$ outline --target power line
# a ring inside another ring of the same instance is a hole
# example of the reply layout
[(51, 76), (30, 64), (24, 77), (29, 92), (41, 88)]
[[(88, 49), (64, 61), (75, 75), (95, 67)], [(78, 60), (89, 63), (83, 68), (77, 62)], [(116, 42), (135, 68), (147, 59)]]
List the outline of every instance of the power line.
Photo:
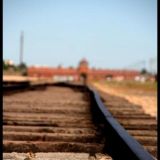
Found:
[(132, 64), (125, 67), (125, 69), (129, 70), (133, 69), (131, 70), (139, 70), (139, 71), (143, 69), (145, 69), (149, 71), (149, 72), (153, 74), (157, 73), (157, 57), (152, 57), (154, 58), (150, 58), (148, 61), (142, 60)]
[(130, 71), (130, 69), (139, 70), (146, 68), (146, 63), (143, 59), (142, 61), (139, 61), (130, 65), (126, 66), (125, 69), (129, 69)]

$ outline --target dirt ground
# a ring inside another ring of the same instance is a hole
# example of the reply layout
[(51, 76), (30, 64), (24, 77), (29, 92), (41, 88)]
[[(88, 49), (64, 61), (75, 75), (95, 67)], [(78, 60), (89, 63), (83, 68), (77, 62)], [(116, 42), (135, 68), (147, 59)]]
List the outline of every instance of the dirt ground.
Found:
[(34, 81), (38, 79), (36, 78), (23, 76), (11, 75), (3, 75), (3, 81), (18, 81), (16, 82), (23, 81), (31, 80)]
[(3, 80), (4, 82), (7, 81), (21, 82), (26, 81), (30, 81), (32, 85), (33, 84), (37, 84), (35, 83), (41, 84), (39, 83), (44, 83), (49, 82), (47, 83), (51, 83), (54, 81), (52, 79), (44, 78), (40, 78), (34, 77), (24, 76), (10, 75), (3, 75)]
[(118, 88), (110, 86), (105, 83), (100, 83), (96, 82), (92, 84), (99, 89), (109, 94), (110, 94), (121, 97), (125, 98), (132, 103), (137, 105), (141, 105), (145, 112), (155, 117), (157, 117), (157, 94), (155, 90), (155, 92), (139, 90), (137, 89), (129, 89), (131, 88), (126, 89), (118, 87)]

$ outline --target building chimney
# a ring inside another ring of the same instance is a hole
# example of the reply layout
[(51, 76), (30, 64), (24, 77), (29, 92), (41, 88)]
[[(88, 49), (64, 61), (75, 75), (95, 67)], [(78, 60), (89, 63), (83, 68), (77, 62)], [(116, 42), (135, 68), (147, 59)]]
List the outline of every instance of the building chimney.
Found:
[(23, 52), (24, 38), (24, 34), (22, 30), (20, 38), (20, 64), (24, 63), (23, 62)]

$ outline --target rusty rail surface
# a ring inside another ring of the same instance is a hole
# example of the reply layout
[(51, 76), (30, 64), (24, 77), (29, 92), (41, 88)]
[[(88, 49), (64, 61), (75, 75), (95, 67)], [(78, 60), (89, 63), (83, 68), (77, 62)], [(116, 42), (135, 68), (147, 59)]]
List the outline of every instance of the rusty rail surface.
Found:
[[(57, 150), (61, 151), (84, 152), (88, 152), (91, 154), (98, 152), (106, 153), (110, 155), (114, 160), (120, 160), (124, 159), (133, 160), (152, 160), (155, 158), (143, 148), (141, 144), (130, 135), (126, 131), (117, 121), (108, 110), (104, 105), (100, 98), (98, 93), (94, 89), (87, 86), (71, 84), (72, 83), (59, 83), (55, 84), (45, 84), (30, 86), (32, 85), (20, 87), (9, 86), (4, 89), (4, 94), (11, 94), (20, 91), (18, 92), (29, 90), (45, 89), (50, 86), (55, 86), (65, 88), (70, 88), (75, 90), (81, 91), (90, 97), (86, 100), (91, 102), (89, 102), (92, 115), (91, 120), (87, 117), (82, 124), (83, 120), (79, 121), (81, 118), (77, 120), (77, 122), (71, 126), (67, 120), (65, 124), (59, 121), (61, 127), (67, 125), (70, 127), (77, 127), (82, 128), (88, 127), (92, 130), (85, 129), (85, 134), (88, 134), (88, 138), (84, 134), (81, 138), (79, 136), (75, 138), (71, 137), (69, 141), (73, 141), (74, 143), (70, 144), (70, 149), (66, 150), (68, 143), (62, 145), (61, 149), (55, 147), (53, 142), (49, 144), (52, 149), (51, 151)], [(3, 123), (4, 129), (7, 132), (3, 134), (5, 138), (12, 136), (13, 137), (17, 137), (19, 136), (11, 133), (6, 134), (11, 128), (8, 127), (8, 125), (20, 125), (18, 119), (14, 122), (8, 117), (4, 115), (4, 119)], [(59, 130), (57, 124), (52, 124), (48, 121), (43, 123), (38, 121), (38, 120), (34, 123), (29, 120), (29, 123), (32, 124), (33, 128), (38, 124), (40, 126), (47, 126), (42, 128), (45, 130), (53, 131), (51, 133), (55, 132)], [(4, 143), (4, 152), (9, 152), (13, 149), (11, 143)], [(44, 140), (44, 137), (39, 134), (34, 135), (36, 136), (32, 136), (30, 140), (35, 138), (36, 139), (40, 139)], [(54, 140), (58, 138), (58, 137), (48, 134), (48, 138), (46, 135), (45, 140), (50, 138)], [(24, 135), (19, 135), (23, 141), (26, 138), (22, 136)], [(19, 148), (17, 141), (16, 150), (17, 152)], [(31, 144), (26, 147), (30, 147), (33, 149), (33, 144)], [(45, 150), (42, 151), (48, 152), (47, 148), (41, 147)], [(81, 145), (80, 141), (81, 142), (85, 143), (85, 147)], [(86, 112), (82, 112), (81, 114), (82, 118)], [(72, 118), (72, 113), (70, 113), (68, 118)], [(24, 120), (23, 125), (28, 125)], [(67, 139), (64, 134), (63, 140)], [(21, 145), (25, 148), (27, 144)], [(18, 128), (22, 131), (25, 130), (22, 128)], [(27, 129), (32, 131), (32, 127)], [(70, 128), (67, 128), (69, 132), (74, 132), (68, 129)], [(84, 132), (81, 130), (76, 130), (79, 132)], [(38, 127), (36, 131), (40, 131)], [(81, 108), (82, 106), (86, 105), (82, 103)], [(48, 125), (52, 128), (47, 128)], [(45, 112), (45, 107), (44, 109), (42, 112)], [(94, 142), (93, 145), (89, 143)], [(13, 129), (17, 129), (14, 126)], [(91, 122), (92, 119), (93, 125)], [(27, 111), (29, 112), (29, 108)], [(68, 113), (72, 111), (68, 111)], [(80, 110), (77, 112), (81, 112)], [(31, 119), (34, 117), (30, 117)], [(79, 143), (75, 142), (79, 141)], [(5, 114), (5, 108), (4, 111)]]

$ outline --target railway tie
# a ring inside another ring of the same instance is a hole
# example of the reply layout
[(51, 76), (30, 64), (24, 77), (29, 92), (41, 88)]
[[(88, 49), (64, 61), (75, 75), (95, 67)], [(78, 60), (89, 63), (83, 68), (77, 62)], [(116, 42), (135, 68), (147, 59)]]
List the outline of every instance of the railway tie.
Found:
[(99, 90), (102, 100), (104, 103), (106, 107), (110, 112), (126, 130), (129, 134), (133, 136), (140, 144), (142, 144), (145, 149), (149, 152), (156, 158), (157, 158), (157, 123), (156, 118), (150, 115), (145, 113), (141, 106), (136, 105), (131, 103), (125, 99), (120, 97), (114, 96), (107, 93), (103, 92)]
[[(105, 108), (96, 91), (86, 86), (69, 84), (43, 84), (35, 86), (30, 86), (23, 88), (18, 87), (12, 91), (8, 87), (6, 92), (10, 94), (4, 94), (3, 99), (3, 159), (30, 159), (54, 159), (59, 160), (63, 159), (78, 160), (89, 160), (93, 159), (97, 160), (101, 160), (105, 159), (110, 160), (128, 159), (132, 160), (151, 160), (155, 158), (147, 152), (134, 138), (127, 133)], [(148, 143), (149, 139), (143, 140), (143, 143)], [(129, 134), (134, 135), (132, 131), (131, 129)], [(152, 140), (149, 145), (154, 145)], [(123, 124), (128, 125), (124, 120)], [(154, 121), (150, 124), (154, 126)], [(143, 134), (151, 134), (147, 132)], [(117, 146), (121, 146), (118, 150)], [(141, 139), (136, 134), (137, 138)]]

